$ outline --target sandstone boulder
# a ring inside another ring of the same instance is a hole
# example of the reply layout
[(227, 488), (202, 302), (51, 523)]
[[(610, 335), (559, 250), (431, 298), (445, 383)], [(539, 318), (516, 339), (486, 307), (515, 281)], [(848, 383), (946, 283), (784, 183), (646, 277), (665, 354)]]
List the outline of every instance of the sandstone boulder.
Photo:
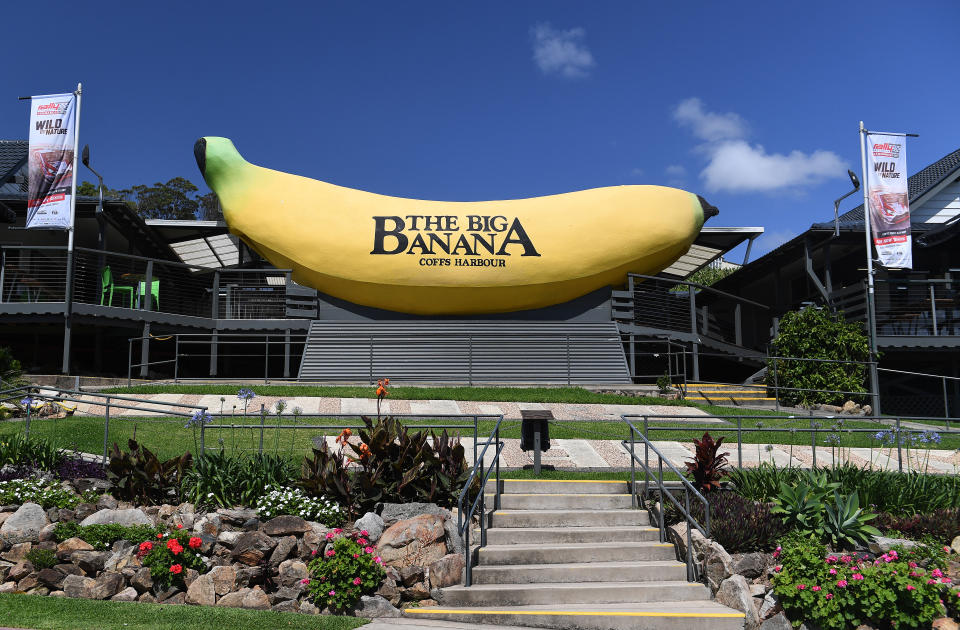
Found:
[(422, 514), (413, 518), (398, 521), (389, 527), (383, 534), (377, 544), (377, 550), (384, 563), (399, 567), (413, 566), (424, 566), (442, 558), (447, 552), (445, 541), (444, 519), (441, 515)]
[(0, 528), (0, 541), (10, 544), (38, 541), (41, 530), (50, 523), (46, 513), (40, 505), (28, 502), (20, 506), (13, 514), (5, 520)]
[(135, 508), (128, 509), (102, 509), (88, 516), (81, 521), (80, 525), (84, 526), (96, 524), (117, 524), (126, 526), (143, 525), (151, 526), (155, 524), (142, 510)]

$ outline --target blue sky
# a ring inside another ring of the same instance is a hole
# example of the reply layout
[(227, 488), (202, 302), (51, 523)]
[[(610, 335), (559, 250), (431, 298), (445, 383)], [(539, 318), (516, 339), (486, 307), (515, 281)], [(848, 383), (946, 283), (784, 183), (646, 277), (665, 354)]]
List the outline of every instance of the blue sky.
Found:
[(365, 190), (417, 198), (463, 200), (527, 197), (616, 184), (669, 184), (702, 194), (722, 210), (712, 224), (761, 226), (767, 229), (761, 253), (832, 214), (832, 200), (849, 190), (846, 167), (859, 172), (858, 120), (877, 130), (920, 133), (907, 147), (910, 173), (960, 147), (959, 88), (955, 77), (957, 2), (731, 2), (551, 2), (83, 3), (45, 4), (15, 3), (4, 8), (6, 65), (0, 102), (0, 138), (26, 138), (29, 110), (16, 96), (67, 91), (84, 81), (81, 142), (91, 144), (92, 162), (114, 189), (183, 176), (203, 186), (192, 155), (193, 140), (202, 135), (227, 135), (250, 162)]

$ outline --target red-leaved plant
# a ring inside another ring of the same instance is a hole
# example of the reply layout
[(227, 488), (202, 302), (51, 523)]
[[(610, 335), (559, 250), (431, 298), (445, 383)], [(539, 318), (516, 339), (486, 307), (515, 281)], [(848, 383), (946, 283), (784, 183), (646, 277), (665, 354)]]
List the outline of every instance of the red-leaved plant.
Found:
[(728, 474), (727, 453), (717, 454), (724, 438), (722, 437), (715, 441), (706, 431), (701, 439), (694, 439), (696, 450), (694, 460), (685, 462), (688, 474), (692, 476), (692, 482), (695, 488), (702, 492), (707, 492), (721, 488), (720, 480)]

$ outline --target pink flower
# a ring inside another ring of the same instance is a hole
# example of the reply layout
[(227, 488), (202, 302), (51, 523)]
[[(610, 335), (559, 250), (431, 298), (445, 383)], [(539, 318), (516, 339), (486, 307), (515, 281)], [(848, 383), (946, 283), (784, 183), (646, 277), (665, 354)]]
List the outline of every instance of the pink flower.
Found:
[(355, 559), (359, 557), (359, 554), (355, 554), (357, 553), (353, 554), (353, 558)]
[[(382, 564), (383, 562), (381, 558), (382, 557), (377, 556), (374, 558), (374, 562), (378, 564)], [(959, 592), (958, 594), (960, 594)]]
[(374, 548), (370, 546), (368, 546), (364, 548), (365, 553), (370, 554), (374, 552)]
[(911, 577), (918, 577), (921, 575), (915, 571), (911, 571), (909, 575)]
[(898, 555), (896, 551), (897, 550), (890, 550), (886, 555), (892, 559), (893, 560), (894, 560), (898, 559)]
[(826, 557), (826, 562), (827, 564), (836, 563), (837, 561), (837, 557), (833, 555)]
[(309, 578), (305, 578), (301, 580), (300, 579), (300, 584), (303, 585), (308, 585), (310, 581)]
[(362, 583), (361, 578), (357, 577), (353, 579), (353, 584), (358, 586)]
[(779, 565), (774, 567), (774, 572), (778, 573), (782, 570), (782, 566)]
[(840, 588), (845, 588), (848, 584), (849, 583), (845, 580), (842, 579), (837, 582), (837, 586)]
[(863, 575), (859, 573), (856, 573), (852, 575), (852, 579), (856, 581), (859, 581), (864, 579)]
[(821, 589), (821, 587), (817, 585), (814, 585), (811, 590), (815, 592), (819, 592)]
[(343, 530), (340, 528), (336, 528), (332, 531), (336, 534), (338, 534), (342, 533)]
[(335, 551), (332, 549), (331, 549), (327, 551), (325, 555), (328, 557), (332, 557), (335, 555)]
[(913, 569), (917, 568), (917, 563), (910, 561), (908, 564), (909, 567)]
[(825, 595), (825, 599), (829, 600), (833, 598), (833, 594), (832, 593), (828, 593)]
[(845, 564), (849, 564), (852, 560), (852, 558), (848, 555), (845, 555), (841, 556), (840, 561)]
[(330, 590), (332, 591), (329, 591), (328, 595), (333, 596), (336, 594), (335, 590)]
[(949, 584), (952, 582), (951, 578), (945, 577), (943, 578), (941, 578), (940, 581), (942, 583)]
[(928, 579), (927, 582), (928, 585), (936, 584), (936, 580), (934, 579)]
[(943, 548), (944, 552), (949, 554), (951, 551), (951, 547), (947, 546), (944, 546)]
[(328, 532), (326, 535), (326, 539), (329, 540), (333, 539), (335, 535), (333, 532)]
[(831, 568), (829, 571), (830, 576), (831, 575), (835, 575), (837, 574), (837, 570), (835, 568)]
[(911, 591), (916, 589), (917, 588), (912, 585), (907, 585), (906, 588), (906, 590)]
[(807, 587), (803, 584), (797, 584), (796, 587), (799, 590), (803, 590)]
[(311, 553), (312, 556), (316, 556), (317, 552), (317, 551), (315, 548)]
[(357, 539), (357, 543), (361, 545), (365, 545), (367, 544), (367, 540), (361, 537)]
[(937, 578), (943, 577), (943, 573), (942, 572), (939, 568), (936, 568), (932, 570), (931, 575), (932, 577)]
[(366, 530), (361, 530), (360, 534), (364, 537), (368, 537), (369, 535), (368, 531)]
[(178, 523), (180, 524), (177, 524), (177, 529), (182, 529), (184, 527), (182, 523)]

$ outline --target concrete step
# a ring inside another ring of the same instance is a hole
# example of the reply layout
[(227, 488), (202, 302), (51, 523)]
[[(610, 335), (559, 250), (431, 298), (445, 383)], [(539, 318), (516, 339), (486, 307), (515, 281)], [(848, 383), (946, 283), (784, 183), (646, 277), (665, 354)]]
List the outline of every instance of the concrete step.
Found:
[(621, 561), (578, 563), (564, 563), (490, 566), (478, 565), (471, 570), (474, 584), (505, 584), (600, 582), (632, 582), (679, 581), (687, 580), (686, 565), (675, 560), (649, 560), (637, 562)]
[(536, 528), (555, 527), (647, 526), (649, 522), (649, 514), (644, 510), (591, 510), (587, 509), (573, 510), (536, 510), (502, 509), (493, 512), (491, 524), (492, 528), (507, 527), (532, 527)]
[(568, 528), (556, 527), (497, 527), (487, 529), (487, 545), (540, 544), (634, 542), (649, 541), (659, 541), (659, 529), (652, 527), (572, 527)]
[(500, 509), (505, 510), (509, 509), (532, 510), (570, 510), (589, 509), (598, 510), (631, 509), (631, 496), (627, 494), (557, 494), (535, 493), (525, 494), (512, 493), (500, 495)]
[(682, 581), (658, 581), (654, 582), (607, 582), (573, 583), (507, 584), (475, 584), (469, 587), (458, 586), (442, 589), (441, 606), (469, 607), (474, 606), (493, 607), (506, 606), (544, 605), (559, 602), (571, 604), (641, 603), (663, 601), (702, 601), (711, 599), (709, 589), (701, 584)]
[[(629, 485), (626, 481), (606, 480), (543, 480), (501, 479), (501, 492), (509, 494), (515, 493), (526, 494), (536, 493), (553, 494), (618, 494), (629, 493)], [(488, 490), (493, 490), (495, 486), (495, 481), (488, 482)]]
[(442, 619), (452, 621), (491, 624), (510, 624), (541, 628), (602, 630), (744, 630), (744, 614), (714, 602), (698, 602), (659, 602), (624, 604), (603, 604), (589, 605), (567, 604), (544, 606), (500, 606), (489, 608), (424, 607), (404, 610), (405, 615), (422, 619)]
[(676, 560), (676, 552), (673, 543), (647, 542), (612, 542), (610, 543), (579, 543), (554, 545), (544, 544), (526, 544), (488, 545), (479, 549), (479, 566), (606, 562), (619, 561)]

